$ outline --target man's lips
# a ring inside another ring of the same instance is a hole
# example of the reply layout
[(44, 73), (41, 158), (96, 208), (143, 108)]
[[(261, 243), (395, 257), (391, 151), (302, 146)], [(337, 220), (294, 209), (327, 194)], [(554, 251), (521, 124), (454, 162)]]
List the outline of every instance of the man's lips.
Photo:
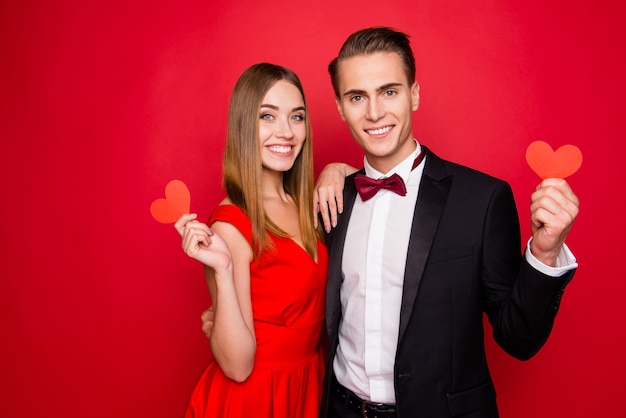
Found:
[(392, 125), (389, 125), (384, 127), (372, 129), (366, 129), (365, 132), (370, 135), (376, 136), (383, 135), (389, 132), (393, 127)]

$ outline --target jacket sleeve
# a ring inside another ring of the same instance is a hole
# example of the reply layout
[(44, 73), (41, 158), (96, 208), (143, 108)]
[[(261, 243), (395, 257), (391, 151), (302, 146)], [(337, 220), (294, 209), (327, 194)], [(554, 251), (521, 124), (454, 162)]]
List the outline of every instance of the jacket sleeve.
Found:
[(495, 188), (489, 207), (485, 224), (482, 261), (483, 281), (483, 305), (493, 329), (494, 340), (508, 353), (519, 360), (529, 359), (538, 352), (550, 335), (565, 287), (572, 278), (576, 270), (572, 270), (559, 277), (550, 277), (532, 268), (520, 254), (520, 243), (519, 222), (512, 191), (508, 184), (503, 183), (501, 187)]

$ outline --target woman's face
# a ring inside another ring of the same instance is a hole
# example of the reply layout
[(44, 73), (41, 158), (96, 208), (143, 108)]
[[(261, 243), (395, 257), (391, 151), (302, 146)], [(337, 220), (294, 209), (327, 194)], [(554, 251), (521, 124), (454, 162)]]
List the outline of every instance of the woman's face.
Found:
[(262, 163), (264, 168), (275, 171), (285, 172), (291, 169), (306, 140), (306, 111), (303, 98), (297, 87), (285, 80), (279, 80), (269, 89), (262, 101), (259, 118), (259, 135)]

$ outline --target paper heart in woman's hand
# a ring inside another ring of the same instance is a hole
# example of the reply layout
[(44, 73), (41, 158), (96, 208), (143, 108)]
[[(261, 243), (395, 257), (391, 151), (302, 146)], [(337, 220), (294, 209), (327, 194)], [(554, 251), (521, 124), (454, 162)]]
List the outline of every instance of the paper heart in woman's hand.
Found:
[(184, 214), (189, 213), (190, 209), (190, 193), (185, 183), (179, 180), (172, 180), (165, 186), (165, 198), (156, 199), (151, 205), (150, 210), (153, 218), (162, 223), (174, 223)]
[(549, 144), (543, 141), (535, 141), (529, 145), (526, 151), (526, 159), (532, 170), (538, 174), (541, 179), (552, 178), (559, 178), (563, 179), (575, 173), (580, 167), (582, 163), (582, 153), (579, 148), (573, 145), (564, 145), (554, 151)]

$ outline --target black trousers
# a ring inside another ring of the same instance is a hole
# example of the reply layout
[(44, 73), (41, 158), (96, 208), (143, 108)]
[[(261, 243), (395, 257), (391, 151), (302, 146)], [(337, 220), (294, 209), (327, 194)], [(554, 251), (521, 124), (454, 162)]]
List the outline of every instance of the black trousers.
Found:
[(327, 418), (396, 418), (395, 406), (391, 405), (376, 404), (365, 402), (353, 393), (349, 391), (335, 381), (331, 383), (331, 390), (328, 408)]
[(327, 418), (362, 418), (362, 414), (357, 414), (352, 408), (348, 408), (348, 403), (347, 399), (341, 399), (337, 396), (331, 393), (329, 401), (328, 412)]

